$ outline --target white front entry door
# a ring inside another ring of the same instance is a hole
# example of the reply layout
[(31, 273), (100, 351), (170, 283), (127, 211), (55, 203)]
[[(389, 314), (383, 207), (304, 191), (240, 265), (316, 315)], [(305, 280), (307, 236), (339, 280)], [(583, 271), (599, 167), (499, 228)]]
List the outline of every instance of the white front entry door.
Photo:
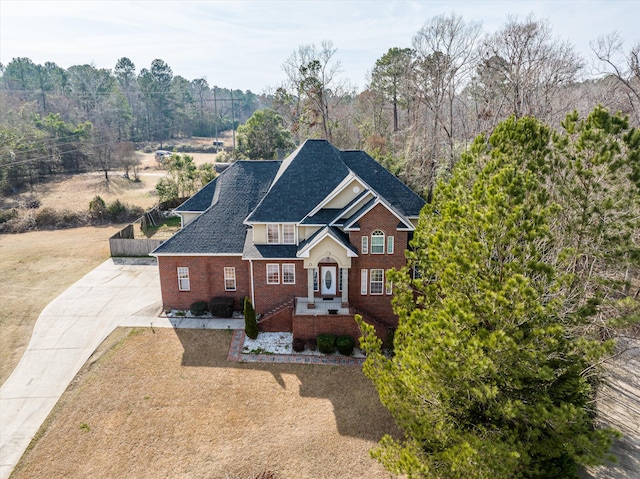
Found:
[(321, 295), (336, 295), (337, 280), (336, 282), (337, 272), (337, 266), (321, 266), (321, 275), (320, 279), (321, 287)]

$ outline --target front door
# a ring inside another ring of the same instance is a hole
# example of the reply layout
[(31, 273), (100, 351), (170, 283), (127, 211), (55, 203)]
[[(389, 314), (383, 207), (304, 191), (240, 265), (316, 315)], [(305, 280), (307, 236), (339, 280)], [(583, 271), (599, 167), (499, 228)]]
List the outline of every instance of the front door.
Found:
[(337, 266), (321, 266), (321, 275), (320, 279), (321, 285), (321, 295), (336, 295), (336, 286)]

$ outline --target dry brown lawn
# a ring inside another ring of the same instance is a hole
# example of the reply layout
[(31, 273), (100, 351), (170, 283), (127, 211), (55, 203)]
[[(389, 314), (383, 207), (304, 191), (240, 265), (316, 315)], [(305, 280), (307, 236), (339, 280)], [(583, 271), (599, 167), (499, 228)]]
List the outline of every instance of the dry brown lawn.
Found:
[(228, 331), (175, 330), (119, 330), (111, 335), (70, 385), (12, 475), (12, 479), (65, 477), (72, 478), (252, 478), (264, 471), (274, 472), (277, 479), (290, 478), (386, 478), (391, 477), (368, 453), (384, 433), (395, 431), (393, 420), (380, 403), (374, 388), (357, 367), (306, 365), (228, 363), (226, 359), (231, 336)]
[[(46, 305), (69, 286), (109, 257), (108, 239), (125, 225), (78, 228), (55, 231), (36, 231), (16, 235), (0, 234), (0, 385), (6, 380), (19, 361), (28, 343), (37, 317)], [(115, 171), (110, 173), (110, 181), (105, 183), (103, 173), (97, 172), (74, 175), (64, 175), (36, 187), (33, 192), (24, 193), (4, 200), (12, 205), (28, 198), (37, 198), (41, 203), (41, 208), (50, 207), (59, 210), (86, 211), (92, 198), (98, 194), (108, 203), (117, 199), (132, 206), (148, 208), (157, 203), (156, 184), (167, 172), (155, 168), (154, 154), (140, 154), (142, 159), (141, 182), (135, 182), (122, 178), (122, 172)], [(215, 155), (194, 153), (195, 164), (215, 161)], [(21, 211), (26, 215), (33, 210)]]
[(13, 235), (0, 235), (0, 385), (6, 380), (19, 361), (29, 341), (36, 319), (45, 306), (68, 287), (109, 257), (109, 249), (108, 238), (117, 232), (123, 225), (112, 226), (76, 228), (67, 230), (31, 232)]

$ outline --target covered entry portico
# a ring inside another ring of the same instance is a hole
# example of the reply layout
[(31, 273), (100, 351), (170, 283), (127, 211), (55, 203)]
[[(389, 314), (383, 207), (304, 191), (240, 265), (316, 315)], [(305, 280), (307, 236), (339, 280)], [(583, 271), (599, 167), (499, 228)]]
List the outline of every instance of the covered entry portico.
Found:
[[(325, 227), (308, 240), (300, 249), (297, 256), (304, 259), (304, 267), (307, 271), (307, 288), (306, 309), (315, 309), (317, 305), (323, 304), (323, 309), (329, 309), (324, 307), (328, 301), (340, 302), (340, 309), (348, 307), (349, 300), (348, 295), (348, 286), (349, 270), (351, 266), (351, 258), (357, 257), (357, 253), (343, 234), (330, 227)], [(301, 305), (306, 302), (303, 301), (296, 302)]]

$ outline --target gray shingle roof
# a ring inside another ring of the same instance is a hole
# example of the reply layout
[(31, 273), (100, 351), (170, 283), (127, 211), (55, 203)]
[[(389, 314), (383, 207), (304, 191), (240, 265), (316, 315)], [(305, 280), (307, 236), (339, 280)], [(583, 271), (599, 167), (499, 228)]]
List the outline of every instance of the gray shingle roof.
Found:
[(263, 244), (256, 245), (253, 241), (253, 234), (249, 231), (247, 231), (243, 253), (243, 259), (298, 259), (296, 256), (298, 245), (285, 245)]
[(155, 250), (153, 254), (242, 254), (247, 226), (242, 223), (265, 194), (277, 172), (281, 162), (277, 161), (237, 161), (216, 179), (216, 200), (212, 206)]
[(173, 210), (176, 212), (199, 212), (205, 211), (209, 206), (210, 208), (215, 192), (219, 177), (216, 177), (190, 198), (183, 203), (178, 207)]
[[(154, 254), (220, 254), (243, 254), (247, 257), (256, 258), (295, 257), (295, 246), (257, 245), (245, 244), (246, 231), (250, 227), (243, 222), (271, 223), (299, 222), (331, 193), (352, 172), (363, 180), (395, 210), (404, 216), (418, 216), (425, 202), (417, 195), (363, 151), (339, 151), (326, 140), (308, 140), (284, 161), (240, 161), (233, 164), (224, 172), (181, 206), (176, 211), (203, 211), (203, 213), (155, 250)], [(323, 209), (304, 221), (309, 224), (327, 224), (340, 217), (363, 197), (365, 190), (344, 209)], [(348, 247), (348, 240), (339, 230), (332, 228), (330, 232)], [(365, 207), (370, 206), (369, 202), (347, 220), (343, 224), (353, 223)]]
[(422, 207), (426, 204), (424, 200), (366, 153), (358, 150), (342, 151), (342, 158), (347, 166), (389, 203), (405, 216), (418, 216)]
[(307, 140), (283, 162), (271, 188), (256, 208), (246, 220), (250, 222), (299, 222), (330, 193), (331, 193), (350, 172), (341, 157), (341, 152), (325, 140)]

